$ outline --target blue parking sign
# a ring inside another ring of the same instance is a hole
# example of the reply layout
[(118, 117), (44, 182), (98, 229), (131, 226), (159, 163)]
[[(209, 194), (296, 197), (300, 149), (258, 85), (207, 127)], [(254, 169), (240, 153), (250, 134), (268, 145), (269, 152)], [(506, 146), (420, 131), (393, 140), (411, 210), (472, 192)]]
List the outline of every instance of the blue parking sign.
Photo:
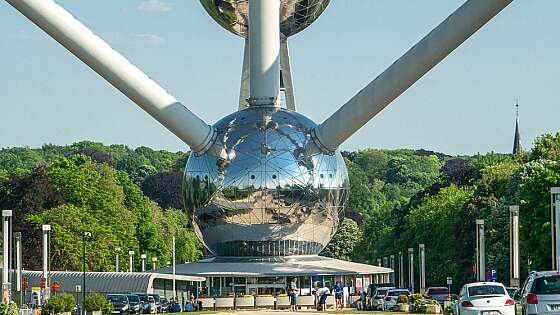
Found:
[(497, 268), (493, 267), (489, 272), (488, 276), (488, 280), (493, 282), (497, 281), (498, 277), (498, 273)]

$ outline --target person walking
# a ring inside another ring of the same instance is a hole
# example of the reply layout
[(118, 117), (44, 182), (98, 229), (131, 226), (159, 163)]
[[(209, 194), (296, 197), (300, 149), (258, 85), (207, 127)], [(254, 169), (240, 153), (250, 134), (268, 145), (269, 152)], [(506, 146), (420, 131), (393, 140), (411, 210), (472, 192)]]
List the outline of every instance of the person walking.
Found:
[(290, 297), (290, 310), (293, 311), (297, 311), (297, 295), (298, 291), (297, 282), (297, 277), (293, 277), (292, 280), (289, 285), (288, 289), (288, 293)]
[(336, 281), (336, 284), (334, 288), (336, 305), (336, 310), (340, 309), (341, 311), (343, 308), (343, 292), (344, 286), (340, 281)]

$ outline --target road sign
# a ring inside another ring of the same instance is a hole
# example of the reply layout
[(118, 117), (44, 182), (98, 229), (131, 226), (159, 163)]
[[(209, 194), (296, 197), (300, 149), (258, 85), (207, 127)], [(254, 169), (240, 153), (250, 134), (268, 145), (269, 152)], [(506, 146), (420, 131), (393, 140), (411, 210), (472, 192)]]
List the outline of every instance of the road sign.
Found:
[(493, 282), (497, 281), (498, 277), (498, 272), (496, 268), (494, 266), (488, 273), (488, 280)]
[(452, 277), (447, 277), (446, 281), (447, 279), (447, 285), (452, 285)]

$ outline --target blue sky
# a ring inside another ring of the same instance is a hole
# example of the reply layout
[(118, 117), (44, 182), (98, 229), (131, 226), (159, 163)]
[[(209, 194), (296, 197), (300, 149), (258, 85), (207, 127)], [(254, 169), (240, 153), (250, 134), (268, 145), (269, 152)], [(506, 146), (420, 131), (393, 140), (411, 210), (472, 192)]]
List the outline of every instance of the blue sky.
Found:
[[(560, 131), (559, 61), (560, 44), (558, 40), (560, 0), (516, 0), (494, 19), (341, 146), (346, 150), (369, 148), (424, 148), (452, 154), (471, 154), (490, 151), (509, 152), (512, 146), (515, 114), (514, 101), (519, 98), (523, 144), (529, 148), (537, 135)], [(121, 143), (134, 147), (145, 145), (158, 149), (187, 150), (184, 144), (4, 2), (0, 0), (0, 147), (27, 145), (35, 148), (44, 143), (67, 144), (84, 139), (111, 143)], [(243, 40), (225, 31), (206, 14), (197, 0), (119, 0), (66, 0), (58, 2), (207, 122), (212, 123), (236, 109), (242, 60)], [(308, 29), (292, 38), (290, 42), (292, 65), (298, 110), (320, 123), (401, 55), (463, 2), (452, 0), (332, 0), (325, 13)]]

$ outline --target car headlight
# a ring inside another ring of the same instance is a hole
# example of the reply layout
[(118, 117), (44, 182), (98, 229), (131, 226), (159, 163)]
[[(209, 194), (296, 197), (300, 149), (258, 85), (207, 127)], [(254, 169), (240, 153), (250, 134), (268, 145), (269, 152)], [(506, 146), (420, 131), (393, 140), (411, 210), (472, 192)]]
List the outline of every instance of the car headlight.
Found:
[(127, 310), (129, 307), (129, 305), (124, 305), (122, 308), (122, 310)]

